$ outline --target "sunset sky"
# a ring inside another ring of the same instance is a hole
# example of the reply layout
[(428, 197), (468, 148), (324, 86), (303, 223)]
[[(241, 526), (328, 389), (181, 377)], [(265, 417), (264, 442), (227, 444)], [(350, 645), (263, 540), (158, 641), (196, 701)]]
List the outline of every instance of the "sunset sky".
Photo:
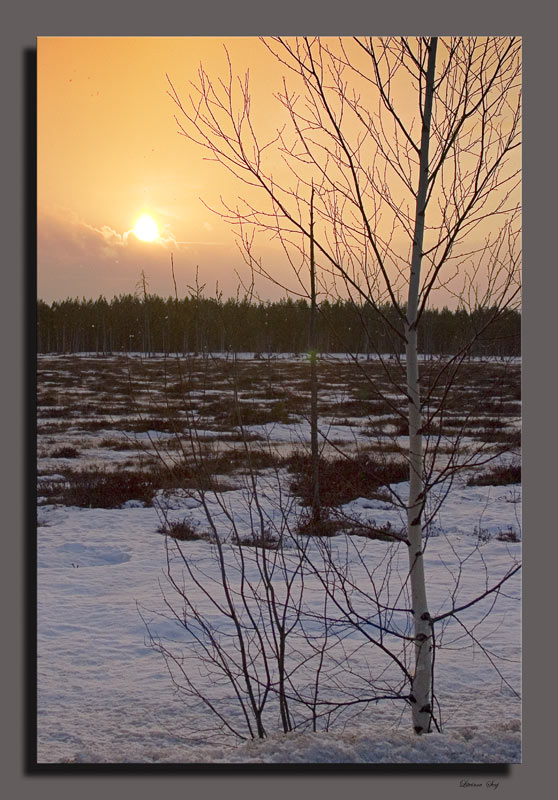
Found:
[[(263, 88), (272, 77), (280, 79), (280, 71), (257, 39), (169, 38), (63, 38), (38, 38), (38, 295), (46, 301), (76, 296), (97, 297), (133, 292), (143, 269), (151, 292), (167, 296), (174, 293), (169, 257), (172, 250), (179, 293), (195, 282), (196, 267), (209, 295), (214, 292), (217, 280), (225, 295), (235, 294), (238, 280), (235, 270), (248, 274), (228, 225), (204, 206), (200, 198), (210, 205), (218, 202), (220, 192), (238, 191), (219, 167), (203, 160), (203, 152), (180, 136), (174, 119), (175, 107), (168, 95), (167, 73), (176, 85), (186, 89), (195, 78), (200, 63), (221, 73), (227, 67), (223, 42), (240, 71), (251, 65), (254, 89)], [(159, 225), (161, 237), (157, 242), (141, 242), (132, 232), (139, 216), (148, 212)]]
[[(167, 73), (183, 99), (187, 100), (190, 82), (196, 80), (200, 61), (210, 75), (227, 76), (226, 44), (235, 73), (243, 74), (249, 68), (255, 120), (267, 134), (283, 124), (285, 114), (271, 96), (281, 89), (283, 76), (288, 72), (256, 38), (116, 37), (39, 37), (38, 46), (38, 296), (48, 302), (69, 297), (108, 297), (135, 292), (142, 270), (147, 277), (149, 291), (166, 297), (174, 293), (169, 255), (173, 253), (178, 295), (185, 295), (196, 280), (196, 269), (208, 295), (214, 295), (217, 283), (224, 296), (235, 296), (241, 279), (248, 281), (249, 273), (229, 225), (205, 206), (217, 207), (221, 196), (233, 204), (243, 187), (219, 165), (208, 161), (203, 150), (180, 134), (174, 116), (177, 109), (168, 93)], [(257, 252), (269, 270), (280, 277), (289, 271), (279, 244), (261, 236)], [(136, 223), (145, 213), (157, 224), (159, 236), (153, 241), (142, 241)], [(262, 280), (256, 287), (264, 299), (283, 297), (286, 291)]]

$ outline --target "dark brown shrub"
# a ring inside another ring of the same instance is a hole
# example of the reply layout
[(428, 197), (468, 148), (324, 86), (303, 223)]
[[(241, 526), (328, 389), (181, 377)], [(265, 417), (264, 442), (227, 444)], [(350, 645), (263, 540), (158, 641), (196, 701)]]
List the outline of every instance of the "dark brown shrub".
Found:
[(76, 458), (80, 456), (79, 451), (75, 447), (69, 446), (62, 446), (51, 453), (51, 458)]
[[(338, 506), (360, 497), (381, 498), (386, 496), (379, 490), (389, 484), (408, 480), (409, 473), (408, 466), (405, 462), (376, 457), (369, 454), (360, 454), (354, 457), (346, 458), (342, 457), (329, 459), (319, 458), (319, 486), (320, 502), (325, 506)], [(312, 463), (310, 455), (302, 453), (292, 455), (288, 462), (288, 470), (294, 474), (290, 487), (294, 494), (300, 497), (303, 505), (311, 505), (313, 493), (312, 486)]]
[(150, 476), (144, 472), (123, 470), (110, 472), (99, 468), (91, 468), (79, 470), (69, 470), (63, 473), (66, 480), (64, 484), (54, 484), (49, 487), (42, 487), (41, 492), (50, 499), (68, 506), (75, 506), (87, 508), (117, 508), (130, 500), (137, 500), (150, 505), (158, 487), (153, 482)]
[(467, 486), (491, 486), (517, 484), (521, 483), (521, 464), (512, 464), (508, 465), (499, 465), (476, 475), (471, 476), (467, 482)]
[(165, 521), (157, 530), (161, 533), (177, 540), (182, 541), (209, 540), (209, 533), (201, 532), (186, 519), (177, 521)]

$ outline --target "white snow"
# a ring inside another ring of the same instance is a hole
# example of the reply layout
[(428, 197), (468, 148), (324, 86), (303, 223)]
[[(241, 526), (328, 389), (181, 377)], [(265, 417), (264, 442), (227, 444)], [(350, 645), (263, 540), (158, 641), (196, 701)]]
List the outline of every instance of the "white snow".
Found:
[[(146, 632), (139, 610), (160, 635), (174, 640), (178, 651), (188, 637), (173, 623), (158, 616), (165, 613), (161, 587), (172, 597), (165, 582), (165, 537), (156, 530), (161, 522), (156, 509), (127, 507), (113, 510), (41, 506), (38, 533), (38, 762), (76, 761), (81, 762), (388, 762), (516, 762), (520, 760), (520, 702), (511, 689), (520, 692), (520, 578), (516, 575), (508, 582), (489, 618), (480, 624), (493, 599), (493, 595), (465, 612), (465, 619), (490, 653), (504, 655), (499, 676), (479, 647), (469, 648), (454, 624), (443, 631), (445, 644), (437, 653), (436, 689), (442, 708), (443, 732), (417, 738), (409, 729), (408, 711), (401, 704), (377, 703), (343, 729), (317, 733), (273, 734), (269, 739), (234, 746), (211, 734), (211, 716), (181, 699), (174, 690), (162, 657), (146, 646)], [(506, 502), (505, 493), (492, 487), (463, 488), (447, 499), (437, 534), (429, 539), (425, 558), (432, 615), (450, 608), (459, 562), (464, 565), (455, 604), (462, 605), (498, 581), (520, 555), (520, 544), (489, 540), (477, 547), (473, 530), (482, 507), (485, 522), (494, 532), (517, 526), (517, 504)], [(169, 519), (187, 518), (204, 528), (204, 513), (194, 498), (174, 496), (165, 508)], [(210, 582), (218, 576), (208, 555), (211, 545), (201, 540), (180, 543), (190, 562), (202, 561)], [(223, 495), (240, 529), (246, 531), (250, 514), (246, 492), (239, 489)], [(370, 569), (385, 556), (388, 544), (352, 537)], [(360, 500), (352, 508), (380, 523), (396, 517), (384, 504)], [(266, 516), (276, 522), (281, 513), (271, 480), (260, 496)], [(405, 545), (397, 545), (392, 570), (403, 575), (408, 560)], [(223, 703), (222, 688), (208, 683), (206, 689)], [(351, 545), (355, 575), (364, 574)], [(334, 539), (341, 552), (347, 544), (345, 535)], [(353, 658), (368, 659), (371, 654), (354, 649)], [(215, 514), (225, 530), (226, 518)], [(206, 602), (200, 591), (199, 606)]]
[[(412, 732), (408, 707), (399, 700), (374, 703), (330, 731), (281, 733), (271, 727), (268, 739), (240, 742), (217, 734), (212, 713), (176, 691), (162, 656), (149, 646), (146, 625), (178, 655), (183, 654), (193, 679), (218, 706), (234, 718), (240, 716), (228, 690), (197, 660), (191, 636), (171, 616), (165, 597), (180, 614), (182, 604), (167, 582), (167, 552), (177, 577), (185, 570), (174, 543), (159, 532), (160, 523), (186, 521), (200, 533), (208, 532), (208, 518), (199, 497), (187, 491), (158, 496), (152, 508), (131, 500), (118, 509), (88, 509), (44, 504), (48, 485), (66, 478), (57, 472), (65, 467), (128, 461), (135, 453), (98, 446), (104, 437), (163, 449), (174, 436), (157, 431), (120, 433), (109, 425), (102, 431), (65, 431), (48, 442), (38, 464), (40, 471), (56, 471), (38, 478), (37, 583), (38, 763), (222, 763), (513, 763), (521, 760), (521, 572), (459, 616), (475, 638), (474, 642), (451, 617), (438, 624), (435, 683), (443, 732), (418, 737)], [(430, 526), (424, 554), (430, 612), (434, 616), (465, 605), (497, 584), (521, 558), (521, 490), (519, 486), (466, 486), (464, 476), (454, 484)], [(289, 493), (286, 472), (269, 470), (258, 475), (258, 508), (247, 476), (226, 477), (236, 488), (219, 496), (204, 495), (218, 534), (226, 541), (233, 521), (240, 539), (249, 536), (260, 512), (268, 529), (285, 533), (295, 526), (300, 509)], [(342, 534), (327, 540), (333, 552), (343, 558), (358, 587), (369, 591), (373, 574), (388, 605), (405, 606), (408, 555), (406, 546)], [(233, 623), (215, 614), (214, 600), (222, 594), (214, 546), (207, 540), (180, 542), (186, 562), (204, 576), (199, 588), (189, 586), (189, 601), (213, 619), (223, 641), (232, 640)], [(337, 672), (339, 691), (365, 691), (367, 670), (375, 677), (383, 667), (379, 653), (353, 631), (344, 640), (347, 667)], [(358, 498), (339, 510), (367, 525), (404, 528), (401, 510), (383, 501)], [(279, 450), (310, 440), (310, 424), (302, 419), (289, 425), (277, 423), (246, 428)], [(330, 441), (363, 442), (362, 419), (355, 418), (357, 426), (331, 425), (323, 418), (319, 421)], [(237, 548), (230, 540), (224, 546), (231, 577), (241, 556), (246, 560), (248, 578), (258, 581), (253, 547)], [(311, 570), (304, 578), (309, 612), (321, 613), (324, 591)], [(50, 458), (53, 447), (69, 443), (80, 449), (80, 460)], [(388, 627), (404, 634), (409, 622), (406, 612), (391, 612)], [(286, 536), (284, 564), (297, 563), (297, 538)], [(320, 564), (321, 544), (310, 539), (307, 550), (312, 563)], [(200, 424), (199, 439), (227, 438)], [(407, 483), (392, 486), (404, 502), (408, 489)], [(355, 604), (365, 612), (367, 601), (355, 595)], [(390, 586), (382, 585), (382, 577), (389, 574)], [(348, 360), (340, 354), (327, 360)], [(279, 576), (273, 586), (282, 592)]]

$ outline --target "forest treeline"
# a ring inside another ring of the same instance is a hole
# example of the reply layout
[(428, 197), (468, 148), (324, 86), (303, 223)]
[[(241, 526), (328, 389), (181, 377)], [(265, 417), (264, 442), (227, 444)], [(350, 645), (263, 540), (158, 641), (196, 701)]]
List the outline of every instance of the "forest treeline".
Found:
[[(241, 352), (270, 353), (301, 353), (309, 348), (310, 305), (306, 300), (287, 298), (273, 302), (256, 302), (245, 299), (227, 299), (190, 296), (180, 299), (146, 295), (122, 295), (111, 299), (67, 299), (49, 304), (39, 299), (37, 309), (37, 347), (39, 353), (63, 353), (92, 352), (103, 354), (124, 352), (161, 353)], [(443, 309), (425, 309), (419, 328), (419, 351), (427, 355), (450, 355), (459, 351), (474, 335), (479, 334), (471, 351), (474, 356), (519, 356), (521, 312), (509, 310), (502, 314), (483, 332), (486, 322), (494, 316), (495, 309), (453, 310)], [(333, 302), (326, 300), (319, 304), (318, 327), (318, 351), (324, 353), (338, 352), (395, 354), (403, 351), (401, 341), (394, 331), (402, 331), (402, 322), (392, 305), (384, 305), (377, 311), (369, 305), (360, 306), (340, 299)]]

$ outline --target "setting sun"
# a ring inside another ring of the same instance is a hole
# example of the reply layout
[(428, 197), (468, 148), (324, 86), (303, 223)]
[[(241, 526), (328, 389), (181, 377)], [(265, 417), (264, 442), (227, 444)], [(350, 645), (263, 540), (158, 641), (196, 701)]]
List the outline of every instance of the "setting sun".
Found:
[(134, 233), (140, 240), (150, 242), (156, 240), (159, 236), (159, 230), (156, 222), (149, 214), (143, 214), (137, 221), (133, 229)]

